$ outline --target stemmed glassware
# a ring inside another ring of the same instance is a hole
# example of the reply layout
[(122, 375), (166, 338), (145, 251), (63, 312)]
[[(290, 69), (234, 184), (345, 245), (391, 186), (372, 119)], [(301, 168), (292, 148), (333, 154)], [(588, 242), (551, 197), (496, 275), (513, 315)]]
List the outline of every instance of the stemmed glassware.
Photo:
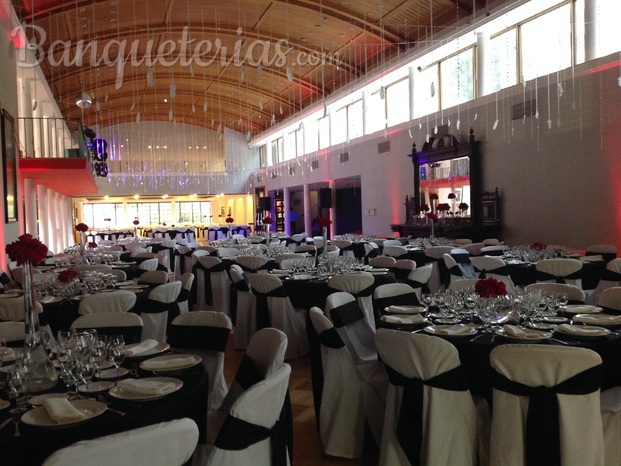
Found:
[(96, 371), (97, 378), (101, 378), (101, 367), (108, 358), (108, 339), (106, 335), (98, 335), (93, 346), (91, 355), (90, 359)]
[(13, 369), (7, 373), (7, 382), (9, 389), (9, 396), (11, 399), (15, 399), (15, 406), (9, 411), (14, 414), (27, 411), (26, 403), (28, 390), (28, 382), (30, 377), (29, 370), (27, 363), (23, 358), (18, 358), (15, 362)]
[(116, 379), (119, 375), (119, 369), (123, 362), (124, 362), (125, 356), (124, 346), (125, 344), (123, 335), (118, 334), (110, 336), (109, 346), (109, 350), (108, 352), (110, 361), (112, 362), (116, 370)]

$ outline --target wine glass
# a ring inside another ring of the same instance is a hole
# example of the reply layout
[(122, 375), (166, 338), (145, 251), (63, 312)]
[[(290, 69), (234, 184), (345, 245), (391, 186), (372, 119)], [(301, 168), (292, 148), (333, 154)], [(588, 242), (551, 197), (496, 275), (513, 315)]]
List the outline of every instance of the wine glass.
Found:
[(556, 295), (556, 303), (558, 307), (566, 306), (568, 303), (568, 294), (565, 292), (557, 292)]
[(103, 363), (107, 360), (108, 356), (108, 339), (106, 335), (98, 335), (93, 346), (91, 353), (90, 360), (95, 368), (96, 372), (98, 378), (101, 378), (101, 367)]
[(422, 301), (425, 306), (425, 312), (427, 317), (428, 317), (430, 305), (434, 302), (434, 298), (432, 294), (430, 293), (422, 293), (421, 298)]
[(8, 393), (10, 399), (15, 399), (15, 407), (8, 411), (13, 414), (18, 413), (22, 413), (27, 411), (26, 402), (26, 390), (27, 392), (26, 381), (27, 377), (23, 365), (16, 363), (12, 370), (7, 373), (7, 383), (10, 390)]
[(125, 352), (123, 346), (119, 345), (120, 346), (109, 346), (109, 359), (113, 364), (115, 368), (116, 372), (116, 379), (119, 375), (119, 369), (125, 359)]

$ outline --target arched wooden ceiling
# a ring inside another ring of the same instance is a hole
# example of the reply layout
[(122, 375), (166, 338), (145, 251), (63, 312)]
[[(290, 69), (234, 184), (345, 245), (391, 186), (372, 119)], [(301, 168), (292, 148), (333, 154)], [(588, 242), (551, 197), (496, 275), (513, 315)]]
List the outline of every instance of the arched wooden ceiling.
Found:
[[(12, 0), (20, 20), (28, 24), (27, 33), (47, 54), (40, 64), (65, 117), (80, 117), (87, 126), (98, 124), (103, 126), (130, 121), (171, 120), (214, 128), (222, 124), (244, 133), (256, 134), (331, 94), (338, 89), (446, 27), (484, 7), (487, 1), (434, 0), (123, 0)], [(146, 56), (156, 62), (150, 67), (145, 59), (139, 64), (126, 61), (121, 79), (117, 62), (120, 48), (125, 47), (125, 57), (133, 45), (137, 46), (135, 56), (140, 60)], [(200, 41), (205, 41), (200, 51), (205, 52), (208, 42), (213, 47), (202, 59), (208, 61), (220, 46), (216, 61), (206, 65), (190, 59)], [(93, 97), (93, 105), (85, 110), (75, 106), (76, 95), (85, 90)], [(282, 58), (283, 63), (257, 65), (265, 42), (269, 40), (268, 59)], [(325, 63), (309, 63), (305, 57), (323, 52), (339, 58)], [(178, 47), (167, 58), (157, 53), (166, 41), (174, 41)], [(97, 59), (108, 57), (108, 62), (93, 66), (87, 45), (91, 45)], [(240, 58), (253, 56), (254, 64), (245, 59), (239, 67), (233, 60), (237, 43)], [(82, 66), (73, 63), (80, 40), (87, 51), (80, 55)], [(45, 31), (45, 41), (31, 37), (37, 27)], [(179, 49), (185, 31), (189, 43), (184, 54)], [(178, 58), (177, 64), (167, 67), (158, 57), (170, 61)], [(53, 41), (62, 41), (63, 45), (49, 52)], [(62, 60), (65, 49), (71, 59), (67, 64)], [(220, 59), (224, 56), (229, 65), (221, 66)]]

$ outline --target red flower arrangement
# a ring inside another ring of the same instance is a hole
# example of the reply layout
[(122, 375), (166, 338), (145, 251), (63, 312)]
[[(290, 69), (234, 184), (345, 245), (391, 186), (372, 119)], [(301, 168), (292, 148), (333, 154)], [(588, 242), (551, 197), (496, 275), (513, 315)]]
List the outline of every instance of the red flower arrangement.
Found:
[(467, 203), (463, 202), (458, 205), (459, 210), (465, 211), (468, 210), (469, 206)]
[(97, 248), (98, 246), (96, 242), (89, 242), (88, 245), (89, 248)]
[(229, 223), (230, 224), (234, 222), (234, 219), (230, 216), (226, 218), (226, 223)]
[(450, 207), (448, 203), (441, 203), (440, 205), (439, 203), (437, 207), (436, 207), (438, 211), (449, 211), (450, 209)]
[[(274, 221), (271, 217), (267, 216), (268, 217), (263, 218), (262, 223), (267, 225), (271, 225)], [(228, 219), (227, 220), (228, 222)]]
[(354, 234), (359, 236), (362, 235), (363, 231), (362, 233), (362, 230), (355, 230)]
[(69, 283), (73, 281), (74, 280), (79, 279), (79, 275), (78, 272), (72, 269), (61, 271), (58, 276), (58, 280), (62, 283)]
[(429, 195), (431, 201), (432, 200), (438, 200), (439, 198), (439, 197), (437, 193), (433, 193)]
[(111, 220), (111, 218), (105, 218), (104, 221), (106, 222), (110, 222)]
[(430, 212), (426, 214), (427, 218), (433, 221), (436, 220), (437, 220), (438, 216), (434, 213), (432, 212)]
[(87, 232), (89, 229), (88, 225), (87, 225), (84, 223), (80, 223), (76, 225), (76, 231), (81, 232)]
[(331, 221), (328, 217), (322, 216), (323, 217), (319, 217), (316, 222), (317, 224), (320, 228), (329, 227), (332, 222)]
[(544, 250), (547, 248), (547, 244), (540, 242), (536, 242), (530, 245), (530, 249), (537, 250)]
[(38, 264), (44, 261), (47, 257), (48, 247), (30, 234), (26, 234), (19, 236), (18, 240), (10, 244), (6, 245), (5, 251), (6, 253), (12, 261), (16, 261), (17, 265), (20, 266), (27, 262), (31, 262), (33, 264)]
[(423, 212), (427, 212), (431, 209), (430, 208), (427, 204), (421, 204), (419, 208), (420, 211)]
[(475, 286), (475, 291), (480, 297), (487, 298), (503, 296), (507, 295), (507, 291), (505, 283), (499, 281), (494, 278), (488, 278), (486, 279), (482, 279), (477, 282)]
[(456, 194), (451, 192), (451, 193), (448, 194), (448, 199), (456, 199)]
[(134, 225), (138, 225), (140, 223), (138, 219), (136, 219), (132, 222)]

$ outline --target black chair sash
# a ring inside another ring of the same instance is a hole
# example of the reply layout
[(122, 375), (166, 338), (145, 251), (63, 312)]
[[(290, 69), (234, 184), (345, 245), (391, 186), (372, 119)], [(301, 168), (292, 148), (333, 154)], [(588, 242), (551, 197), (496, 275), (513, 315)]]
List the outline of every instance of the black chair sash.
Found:
[[(197, 278), (198, 276), (198, 269), (203, 271), (204, 286), (205, 300), (206, 304), (213, 304), (213, 295), (211, 283), (211, 273), (215, 273), (224, 271), (227, 272), (227, 266), (224, 262), (218, 263), (209, 268), (204, 266), (199, 262), (193, 265), (193, 269), (192, 271)], [(192, 295), (195, 303), (198, 303), (198, 289), (197, 280), (195, 279), (192, 286)]]
[(331, 327), (330, 329), (325, 330), (319, 334), (319, 340), (320, 344), (326, 347), (334, 349), (339, 349), (344, 347), (345, 345), (342, 339), (338, 333), (335, 327)]
[(255, 273), (259, 271), (260, 270), (269, 270), (274, 267), (273, 266), (273, 262), (269, 261), (264, 264), (258, 268), (254, 268), (248, 267), (242, 264), (238, 263), (236, 264), (241, 267), (244, 272)]
[(256, 320), (257, 330), (258, 330), (271, 326), (271, 321), (268, 303), (268, 297), (277, 297), (284, 298), (288, 297), (287, 292), (283, 285), (266, 293), (262, 293), (252, 287), (252, 292), (256, 297), (257, 304), (256, 307), (257, 311)]
[(4, 272), (3, 271), (0, 275), (0, 284), (5, 285), (9, 284), (11, 281), (9, 276)]
[(495, 389), (519, 396), (530, 396), (526, 422), (526, 465), (542, 464), (549, 466), (561, 466), (560, 438), (559, 425), (559, 412), (557, 394), (576, 395), (584, 395), (596, 392), (600, 389), (602, 366), (598, 365), (582, 372), (553, 387), (531, 387), (509, 379), (503, 375), (493, 370), (493, 385)]
[[(373, 284), (357, 293), (349, 293), (352, 295), (356, 297), (357, 298), (373, 296), (372, 295), (376, 287), (374, 283)], [(341, 292), (342, 290), (337, 289), (329, 287), (328, 288), (329, 295), (330, 294), (337, 292)]]
[(230, 293), (229, 295), (230, 301), (231, 319), (234, 325), (236, 325), (237, 303), (238, 301), (238, 292), (247, 292), (251, 290), (244, 273), (243, 278), (245, 279), (238, 282), (232, 281), (230, 285)]
[(167, 319), (167, 328), (170, 327), (171, 322), (175, 318), (180, 315), (180, 310), (176, 301), (166, 303), (148, 298), (146, 298), (143, 305), (142, 303), (138, 311), (139, 314), (145, 313), (149, 314), (153, 313), (157, 313), (168, 312)]
[(379, 255), (379, 248), (373, 248), (369, 253), (364, 256), (365, 265), (366, 263), (368, 266), (369, 259), (380, 256)]
[(228, 343), (230, 332), (229, 328), (189, 325), (171, 325), (168, 332), (168, 341), (173, 347), (182, 348), (187, 348), (202, 349), (210, 351), (224, 352)]
[(509, 276), (508, 268), (505, 266), (500, 267), (493, 269), (488, 270), (484, 269), (479, 269), (475, 266), (472, 267), (474, 267), (474, 271), (479, 274), (478, 278), (483, 279), (487, 278), (487, 274), (491, 274), (505, 276)]
[(424, 434), (423, 420), (424, 402), (424, 385), (451, 391), (468, 391), (465, 375), (461, 366), (455, 368), (427, 380), (423, 380), (416, 378), (407, 378), (386, 364), (386, 369), (391, 385), (404, 386), (396, 432), (397, 439), (409, 462), (414, 466), (420, 466), (422, 445)]
[(410, 286), (415, 289), (421, 289), (421, 293), (430, 293), (430, 289), (427, 282), (420, 282), (415, 280), (407, 279), (406, 282)]
[(191, 291), (187, 289), (183, 288), (182, 288), (178, 297), (177, 300), (178, 303), (187, 301), (190, 299), (191, 295)]
[(373, 303), (377, 318), (385, 314), (384, 309), (392, 305), (420, 305), (418, 298), (415, 292), (412, 292), (399, 295), (375, 299)]
[(451, 254), (451, 257), (459, 264), (471, 264), (470, 258), (470, 254), (461, 253), (457, 253), (455, 254)]
[(400, 281), (405, 281), (409, 275), (412, 271), (413, 270), (397, 267), (389, 267), (389, 271), (393, 273), (394, 274), (396, 279)]
[(182, 253), (175, 249), (174, 256), (170, 258), (172, 262), (175, 262), (175, 257), (179, 257), (180, 258), (179, 263), (179, 275), (183, 275), (186, 271), (186, 264), (185, 257), (191, 257), (194, 251), (195, 250), (191, 250), (185, 253)]
[(331, 316), (333, 323), (336, 328), (341, 328), (349, 324), (365, 318), (364, 314), (356, 300), (349, 303), (336, 307), (331, 310)]
[(536, 273), (536, 280), (540, 282), (545, 281), (549, 281), (553, 280), (557, 283), (566, 283), (566, 279), (575, 280), (582, 278), (582, 270), (579, 270), (570, 274), (562, 276), (558, 276), (545, 272), (537, 270)]
[(462, 270), (458, 264), (448, 268), (448, 272), (449, 274), (454, 276), (463, 277), (464, 275)]
[(607, 269), (603, 270), (599, 280), (603, 280), (615, 282), (621, 282), (621, 274), (617, 272), (615, 272), (611, 270)]
[(440, 283), (444, 284), (446, 288), (450, 281), (450, 274), (448, 269), (443, 259), (438, 259), (428, 256), (427, 255), (428, 263), (437, 263), (440, 280)]

